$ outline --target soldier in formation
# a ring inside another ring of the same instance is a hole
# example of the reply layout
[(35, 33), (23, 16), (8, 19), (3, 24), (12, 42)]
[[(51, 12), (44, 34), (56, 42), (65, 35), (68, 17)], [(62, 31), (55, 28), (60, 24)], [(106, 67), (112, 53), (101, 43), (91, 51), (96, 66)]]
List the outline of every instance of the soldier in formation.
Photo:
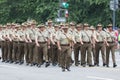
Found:
[[(110, 53), (112, 54), (113, 66), (113, 68), (117, 66), (115, 58), (115, 47), (114, 49), (116, 37), (113, 30), (112, 29), (112, 24), (108, 25), (106, 30), (102, 30), (103, 25), (102, 24), (98, 24), (95, 30), (95, 27), (90, 25), (86, 23), (82, 24), (81, 23), (77, 24), (74, 22), (67, 23), (53, 24), (52, 20), (48, 20), (46, 25), (42, 23), (38, 25), (36, 21), (34, 20), (30, 20), (32, 21), (28, 21), (21, 24), (13, 23), (8, 23), (5, 25), (0, 25), (0, 43), (2, 54), (1, 59), (2, 57), (2, 62), (9, 63), (13, 63), (23, 65), (21, 64), (26, 63), (26, 65), (33, 66), (41, 67), (41, 65), (45, 64), (45, 67), (49, 67), (51, 63), (54, 67), (58, 64), (61, 68), (64, 73), (65, 70), (70, 71), (70, 67), (72, 64), (74, 59), (75, 66), (79, 66), (80, 65), (84, 67), (88, 66), (91, 67), (95, 66), (99, 66), (99, 55), (101, 50), (102, 60), (103, 66), (105, 66), (109, 67), (109, 57)], [(73, 54), (74, 57), (72, 57), (72, 52)]]

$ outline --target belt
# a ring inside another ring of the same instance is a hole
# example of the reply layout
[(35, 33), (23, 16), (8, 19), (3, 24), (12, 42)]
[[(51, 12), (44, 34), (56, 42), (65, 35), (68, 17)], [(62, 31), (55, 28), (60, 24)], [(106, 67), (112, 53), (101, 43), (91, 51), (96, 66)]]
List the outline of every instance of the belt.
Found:
[(102, 42), (96, 42), (99, 43), (104, 43)]
[(19, 41), (20, 43), (24, 43), (24, 41)]
[(79, 42), (77, 42), (77, 44), (82, 44)]
[(14, 41), (12, 42), (18, 43), (18, 41)]
[(84, 42), (83, 40), (83, 43), (91, 43), (89, 42)]
[(45, 42), (39, 42), (37, 43), (43, 44), (47, 43)]
[(35, 42), (35, 40), (32, 40), (32, 42)]
[(61, 46), (69, 46), (71, 44), (61, 44)]
[(115, 43), (113, 42), (109, 42), (108, 40), (108, 43)]

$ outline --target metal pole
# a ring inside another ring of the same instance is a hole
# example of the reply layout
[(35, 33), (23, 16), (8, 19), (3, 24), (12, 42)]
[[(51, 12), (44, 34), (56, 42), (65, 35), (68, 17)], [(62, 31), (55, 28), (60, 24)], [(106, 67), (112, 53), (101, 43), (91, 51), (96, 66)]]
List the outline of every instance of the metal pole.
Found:
[(115, 27), (116, 22), (115, 18), (116, 20), (116, 0), (114, 0), (114, 5), (113, 16), (113, 27)]

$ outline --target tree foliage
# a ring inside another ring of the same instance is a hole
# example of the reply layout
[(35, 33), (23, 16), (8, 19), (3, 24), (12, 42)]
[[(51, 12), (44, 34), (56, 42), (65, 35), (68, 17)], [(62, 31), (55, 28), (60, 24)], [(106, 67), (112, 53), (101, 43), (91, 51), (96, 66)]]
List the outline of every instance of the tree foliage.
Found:
[[(59, 0), (0, 0), (0, 23), (3, 24), (7, 23), (8, 22), (16, 22), (21, 23), (27, 20), (28, 19), (34, 19), (38, 21), (39, 22), (44, 22), (48, 20), (46, 19), (52, 19), (54, 20), (57, 16), (57, 11), (59, 8)], [(82, 23), (87, 22), (91, 24), (91, 25), (95, 25), (99, 23), (101, 23), (105, 25), (109, 23), (112, 23), (112, 12), (109, 8), (109, 0), (68, 0), (69, 5), (70, 5), (68, 9), (69, 11), (69, 16), (68, 21), (76, 21), (78, 23)], [(120, 24), (119, 20), (120, 14), (119, 10), (118, 9), (116, 16), (117, 14), (116, 18), (117, 24)]]

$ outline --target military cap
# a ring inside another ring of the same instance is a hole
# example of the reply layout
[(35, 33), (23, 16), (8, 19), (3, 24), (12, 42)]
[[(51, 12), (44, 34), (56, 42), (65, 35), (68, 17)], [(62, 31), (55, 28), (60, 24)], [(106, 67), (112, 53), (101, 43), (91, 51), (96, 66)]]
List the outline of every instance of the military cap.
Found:
[(69, 23), (71, 26), (75, 26), (75, 21), (74, 23), (73, 21)]
[(20, 24), (16, 24), (15, 27), (18, 28), (22, 26)]
[(84, 27), (90, 27), (88, 23), (84, 23)]
[(5, 24), (8, 26), (9, 26), (12, 24), (10, 23)]
[(37, 28), (41, 28), (46, 26), (42, 23), (41, 25), (40, 23), (37, 27)]
[(48, 23), (52, 23), (53, 22), (50, 18), (47, 22)]
[(54, 24), (54, 27), (59, 27), (59, 25), (58, 24)]
[(98, 26), (96, 27), (102, 27), (102, 24), (100, 23), (96, 25)]
[(108, 28), (114, 26), (112, 24), (108, 24), (107, 26)]
[(89, 29), (93, 30), (94, 29), (95, 29), (93, 25), (92, 26), (91, 25)]
[(77, 24), (76, 27), (76, 28), (83, 27), (83, 24), (79, 23), (81, 24)]
[(63, 26), (65, 24), (61, 23), (60, 22), (60, 26)]
[(29, 25), (36, 25), (37, 24), (36, 20), (31, 20), (27, 22)]
[(65, 25), (61, 28), (64, 29), (68, 29), (69, 27), (64, 24)]
[(69, 26), (69, 23), (66, 23), (63, 25), (68, 26)]

